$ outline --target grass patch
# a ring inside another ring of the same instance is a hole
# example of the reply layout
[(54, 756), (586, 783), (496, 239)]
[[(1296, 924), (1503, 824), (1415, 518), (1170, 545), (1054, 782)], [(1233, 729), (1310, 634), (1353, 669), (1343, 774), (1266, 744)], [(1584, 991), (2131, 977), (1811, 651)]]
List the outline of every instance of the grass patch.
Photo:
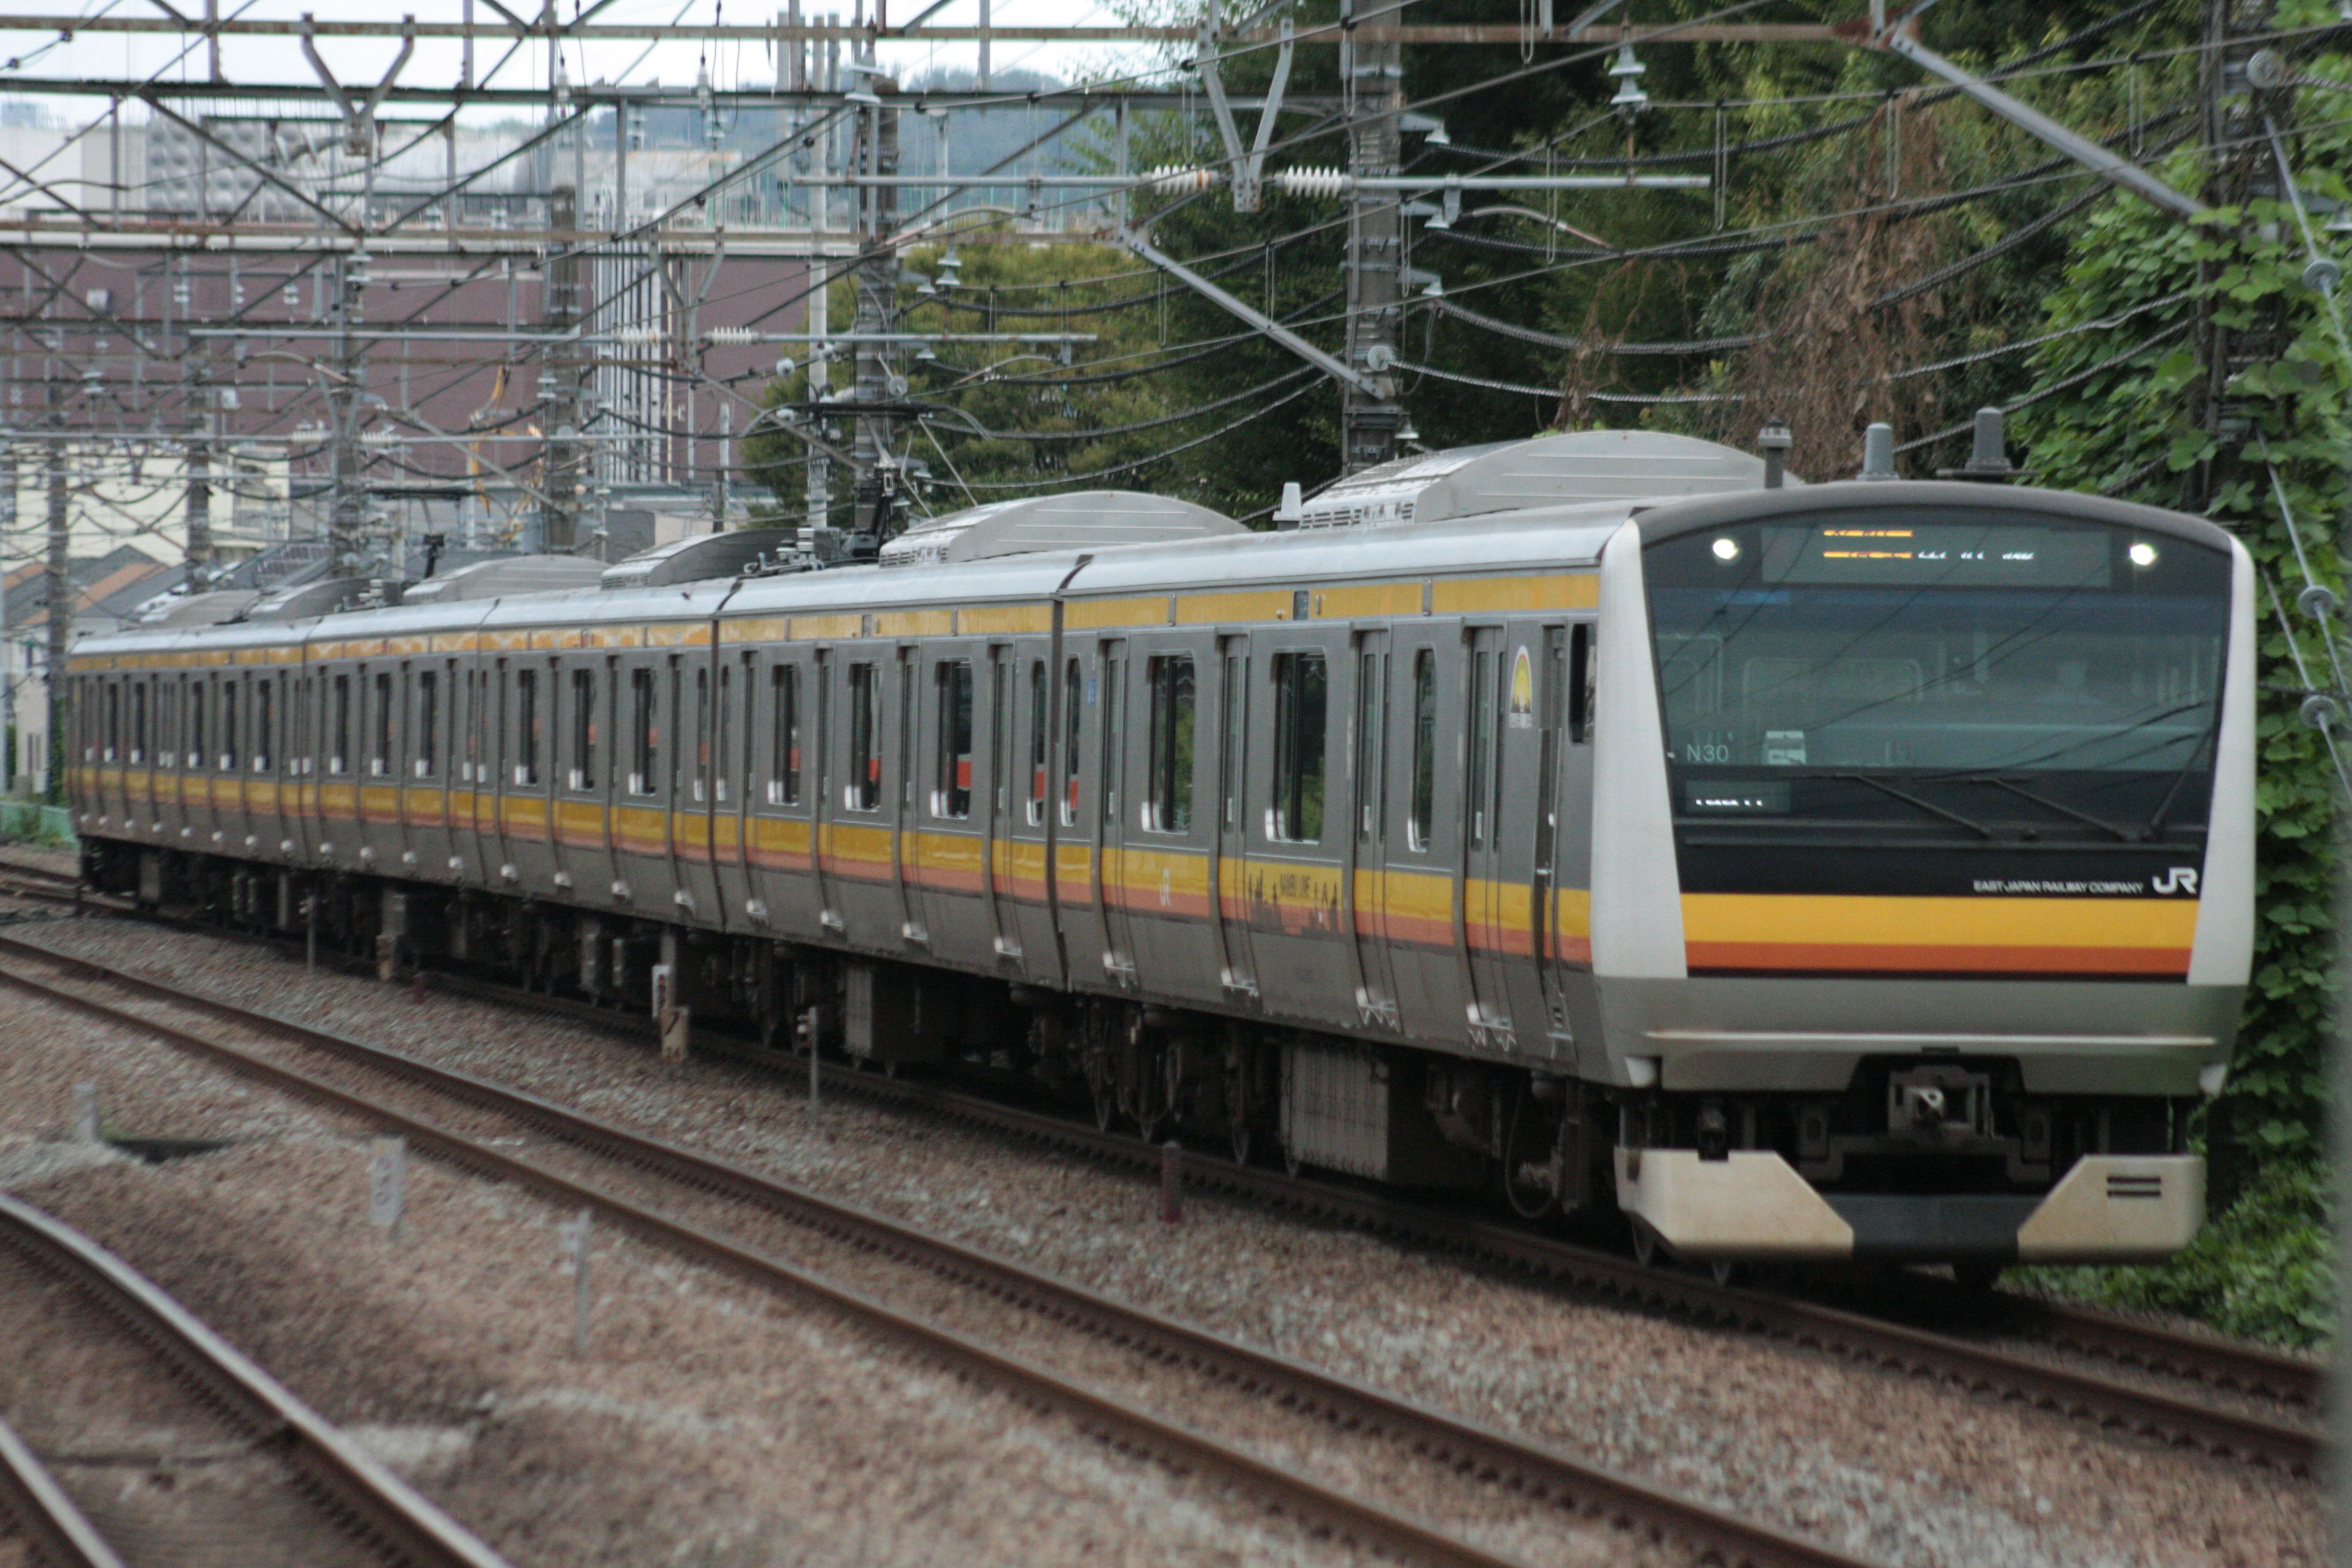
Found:
[(2030, 1288), (2099, 1305), (2167, 1310), (2195, 1317), (2224, 1332), (2294, 1348), (2315, 1348), (2326, 1342), (2334, 1318), (2334, 1287), (2325, 1166), (2299, 1161), (2274, 1163), (2227, 1212), (2208, 1225), (2190, 1247), (2164, 1266), (2104, 1268), (2027, 1268), (2011, 1270), (2010, 1278)]

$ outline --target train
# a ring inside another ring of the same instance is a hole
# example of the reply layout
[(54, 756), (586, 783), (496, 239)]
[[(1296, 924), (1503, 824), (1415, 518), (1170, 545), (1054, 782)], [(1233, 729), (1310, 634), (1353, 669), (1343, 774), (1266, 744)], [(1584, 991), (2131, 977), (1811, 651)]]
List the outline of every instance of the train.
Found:
[(494, 562), (373, 608), (185, 602), (165, 624), (82, 640), (69, 656), (69, 793), (90, 882), (145, 903), (410, 964), (448, 966), (868, 1068), (971, 1073), (1144, 1135), (1423, 1193), (1483, 1194), (1534, 1222), (1624, 1225), (1643, 1259), (1705, 1266), (1941, 1266), (1980, 1279), (2012, 1262), (2149, 1262), (2188, 1244), (2205, 1211), (2191, 1117), (2222, 1086), (2253, 946), (2253, 567), (2233, 537), (2197, 517), (2016, 483), (1870, 479), (1808, 484), (1740, 448), (1660, 432), (1585, 431), (1412, 456), (1335, 483), (1261, 532), (1190, 503), (1120, 490), (1047, 495), (917, 521), (867, 563), (785, 573), (761, 529), (688, 538), (625, 563)]

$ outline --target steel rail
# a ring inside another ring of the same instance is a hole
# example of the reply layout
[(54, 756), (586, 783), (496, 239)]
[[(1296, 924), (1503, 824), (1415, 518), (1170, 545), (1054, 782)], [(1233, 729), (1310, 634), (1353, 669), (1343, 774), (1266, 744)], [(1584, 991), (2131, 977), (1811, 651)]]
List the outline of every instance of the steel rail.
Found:
[[(1842, 1358), (1941, 1381), (2090, 1423), (2302, 1475), (2315, 1475), (2323, 1455), (2323, 1436), (2315, 1428), (2245, 1414), (1876, 1316), (1771, 1290), (1728, 1285), (1503, 1224), (1373, 1192), (1302, 1179), (1192, 1152), (1186, 1155), (1188, 1180), (1247, 1198), (1548, 1277), (1582, 1291), (1825, 1352)], [(1161, 1155), (1154, 1145), (911, 1079), (880, 1080), (828, 1068), (827, 1082), (902, 1102), (922, 1104), (1026, 1138), (1155, 1172)], [(2175, 1335), (2158, 1362), (2156, 1337), (2133, 1326), (2106, 1335), (2095, 1352), (2181, 1373), (2218, 1386), (2258, 1390), (2282, 1381), (2273, 1352)], [(2077, 1309), (2069, 1313), (2068, 1335), (2084, 1348), (2119, 1320)]]
[[(1185, 1155), (1188, 1183), (1238, 1197), (1538, 1274), (1583, 1292), (1951, 1384), (2092, 1424), (2309, 1476), (2323, 1458), (2323, 1436), (2311, 1427), (2214, 1407), (2189, 1398), (1982, 1345), (1955, 1336), (1771, 1290), (1719, 1285), (1701, 1276), (1644, 1267), (1612, 1252), (1385, 1194), (1302, 1178), (1191, 1150)], [(2260, 1346), (2158, 1329), (2092, 1309), (2000, 1296), (1999, 1328), (2088, 1355), (2315, 1410), (2325, 1373), (2314, 1364)], [(1156, 1144), (916, 1079), (882, 1079), (827, 1062), (825, 1083), (871, 1098), (923, 1108), (1058, 1149), (1156, 1174), (1162, 1153)], [(431, 971), (426, 981), (443, 991), (560, 1016), (645, 1040), (652, 1025), (605, 1007)], [(696, 1048), (771, 1070), (804, 1059), (737, 1044), (703, 1032)], [(272, 939), (149, 913), (113, 899), (100, 906), (214, 935), (280, 945)]]
[[(1948, 1380), (2095, 1421), (2310, 1474), (2319, 1457), (2319, 1434), (2287, 1423), (2265, 1421), (1972, 1343), (1965, 1339), (1770, 1290), (1718, 1285), (1704, 1277), (1644, 1267), (1615, 1254), (1507, 1225), (1365, 1189), (1298, 1177), (1188, 1149), (1187, 1183), (1551, 1278), (1585, 1291)], [(2172, 1331), (2088, 1307), (1997, 1292), (1989, 1301), (1990, 1329), (2047, 1341), (2053, 1346), (2316, 1411), (2324, 1392), (2325, 1368), (2313, 1360), (2219, 1336)], [(1156, 1174), (1162, 1156), (1159, 1145), (918, 1079), (885, 1079), (829, 1062), (822, 1069), (827, 1086), (901, 1105), (916, 1105), (1032, 1142)], [(427, 981), (437, 989), (576, 1020), (642, 1040), (651, 1037), (651, 1023), (589, 1004), (436, 972)], [(695, 1048), (770, 1071), (806, 1060), (703, 1034)]]
[[(33, 942), (0, 935), (0, 948), (293, 1042), (523, 1121), (563, 1141), (693, 1188), (745, 1203), (1085, 1331), (1347, 1430), (1378, 1432), (1441, 1468), (1612, 1523), (1685, 1542), (1706, 1560), (1765, 1568), (1864, 1568), (1861, 1559), (1307, 1364), (1112, 1299), (858, 1206), (606, 1121), (526, 1091), (335, 1032)], [(1207, 1436), (796, 1268), (600, 1188), (196, 1032), (125, 1009), (13, 968), (0, 967), (0, 981), (197, 1049), (232, 1067), (394, 1127), (459, 1161), (604, 1208), (637, 1230), (764, 1278), (801, 1288), (1066, 1410), (1086, 1425), (1109, 1426), (1186, 1465), (1205, 1464), (1270, 1494), (1277, 1503), (1358, 1538), (1383, 1542), (1430, 1561), (1485, 1564), (1507, 1562), (1422, 1522), (1302, 1479)]]
[(126, 1568), (120, 1557), (12, 1426), (0, 1418), (0, 1516), (13, 1522), (32, 1545), (36, 1561), (51, 1568)]
[[(72, 1282), (131, 1333), (168, 1360), (206, 1398), (249, 1429), (266, 1436), (268, 1447), (331, 1511), (340, 1525), (368, 1542), (372, 1557), (381, 1551), (415, 1568), (508, 1568), (504, 1559), (355, 1444), (144, 1276), (68, 1226), (8, 1194), (0, 1193), (0, 1244)], [(94, 1568), (112, 1557), (83, 1557)]]
[(1994, 1306), (2002, 1328), (2070, 1350), (2299, 1406), (2318, 1415), (2326, 1394), (2326, 1366), (2315, 1358), (2224, 1339), (2213, 1334), (2170, 1328), (2076, 1304), (2004, 1292), (1997, 1294)]

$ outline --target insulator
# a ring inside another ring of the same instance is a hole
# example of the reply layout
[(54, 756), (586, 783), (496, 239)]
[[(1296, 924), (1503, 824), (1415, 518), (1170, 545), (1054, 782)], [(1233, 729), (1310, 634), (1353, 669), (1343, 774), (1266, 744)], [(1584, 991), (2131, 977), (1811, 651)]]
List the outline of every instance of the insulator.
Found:
[(755, 342), (756, 331), (749, 326), (716, 326), (707, 330), (706, 336), (712, 344), (745, 344)]
[(1335, 167), (1307, 166), (1284, 169), (1271, 176), (1272, 182), (1286, 195), (1297, 197), (1326, 198), (1336, 197), (1349, 189), (1352, 180), (1347, 173)]
[(1150, 171), (1146, 177), (1147, 188), (1158, 194), (1173, 195), (1206, 191), (1216, 184), (1219, 176), (1214, 170), (1195, 166), (1162, 165)]

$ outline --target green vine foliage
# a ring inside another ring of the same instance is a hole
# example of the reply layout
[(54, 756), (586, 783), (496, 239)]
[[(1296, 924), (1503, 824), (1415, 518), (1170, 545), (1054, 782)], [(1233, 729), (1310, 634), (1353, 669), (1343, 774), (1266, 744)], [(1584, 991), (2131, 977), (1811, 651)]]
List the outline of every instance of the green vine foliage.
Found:
[[(2046, 331), (2085, 327), (2038, 351), (2036, 385), (2052, 389), (2017, 420), (2041, 483), (2179, 508), (2210, 489), (2202, 512), (2242, 538), (2267, 581), (2259, 593), (2257, 955), (2224, 1105), (2236, 1136), (2257, 1166), (2316, 1155), (2324, 1093), (2325, 1037), (2335, 986), (2330, 949), (2336, 783), (2325, 740), (2301, 721), (2302, 689), (2335, 685), (2326, 625), (2302, 615), (2295, 600), (2311, 581), (2342, 592), (2336, 532), (2347, 512), (2346, 395), (2352, 379), (2326, 300), (2303, 281), (2307, 257), (2294, 210), (2277, 201), (2218, 211), (2186, 227), (2137, 201), (2110, 201), (2086, 225), (2046, 306)], [(2196, 338), (2199, 310), (2235, 332), (2271, 333), (2275, 351), (2237, 371), (2225, 390), (2219, 436), (2209, 431)], [(2336, 129), (2305, 138), (2295, 157), (2305, 195), (2329, 205), (2344, 200), (2345, 136)], [(2200, 171), (2183, 159), (2165, 172), (2179, 187), (2196, 189)]]

